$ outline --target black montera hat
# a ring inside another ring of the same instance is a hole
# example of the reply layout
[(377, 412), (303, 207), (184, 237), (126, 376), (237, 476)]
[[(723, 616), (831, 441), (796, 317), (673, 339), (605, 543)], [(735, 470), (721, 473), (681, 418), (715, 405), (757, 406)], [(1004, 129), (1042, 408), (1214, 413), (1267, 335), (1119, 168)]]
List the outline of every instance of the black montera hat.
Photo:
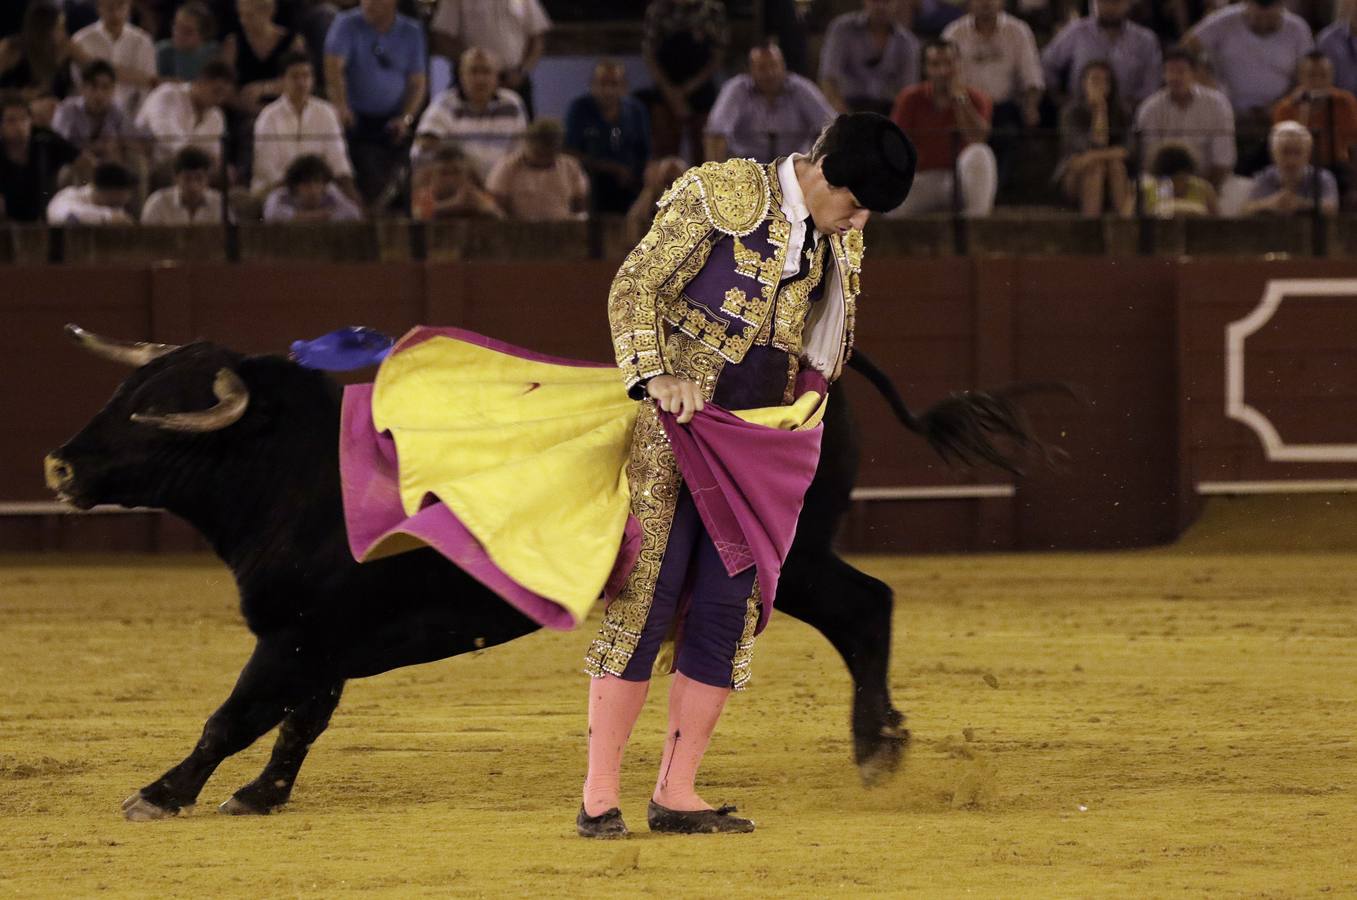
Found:
[(876, 212), (888, 212), (899, 206), (909, 193), (915, 173), (917, 154), (913, 144), (894, 122), (878, 113), (860, 112), (839, 115), (823, 135), (817, 149), (823, 161), (823, 173), (830, 186), (848, 188), (863, 207)]

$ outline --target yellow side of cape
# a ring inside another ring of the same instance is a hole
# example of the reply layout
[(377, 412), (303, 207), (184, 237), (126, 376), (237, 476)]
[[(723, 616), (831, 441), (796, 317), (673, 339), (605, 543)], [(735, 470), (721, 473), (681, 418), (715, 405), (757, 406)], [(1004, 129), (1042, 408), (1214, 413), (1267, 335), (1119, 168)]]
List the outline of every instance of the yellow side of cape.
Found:
[[(431, 496), (447, 505), (481, 544), (496, 565), (519, 584), (564, 606), (579, 623), (598, 599), (616, 561), (630, 507), (625, 469), (638, 405), (625, 395), (617, 368), (572, 366), (526, 359), (440, 335), (390, 356), (378, 371), (371, 405), (375, 427), (392, 435), (398, 452), (401, 501), (407, 515), (415, 515)], [(815, 427), (824, 413), (821, 396), (808, 392), (793, 405), (743, 411), (736, 415), (767, 427), (786, 429)], [(411, 548), (399, 542), (372, 548), (368, 559)]]

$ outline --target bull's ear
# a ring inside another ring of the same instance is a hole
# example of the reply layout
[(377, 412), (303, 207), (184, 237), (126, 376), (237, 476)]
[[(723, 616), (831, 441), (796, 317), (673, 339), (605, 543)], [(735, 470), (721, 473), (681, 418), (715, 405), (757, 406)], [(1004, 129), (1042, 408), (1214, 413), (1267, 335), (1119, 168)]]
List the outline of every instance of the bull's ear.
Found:
[(133, 413), (130, 417), (132, 421), (171, 431), (188, 432), (210, 432), (222, 430), (239, 421), (249, 405), (250, 395), (248, 388), (238, 374), (229, 368), (222, 368), (217, 371), (213, 384), (213, 391), (218, 401), (213, 407), (201, 411), (158, 414)]
[(179, 345), (126, 341), (107, 338), (88, 331), (72, 323), (68, 323), (64, 329), (67, 335), (80, 345), (94, 354), (118, 363), (139, 367), (178, 349)]

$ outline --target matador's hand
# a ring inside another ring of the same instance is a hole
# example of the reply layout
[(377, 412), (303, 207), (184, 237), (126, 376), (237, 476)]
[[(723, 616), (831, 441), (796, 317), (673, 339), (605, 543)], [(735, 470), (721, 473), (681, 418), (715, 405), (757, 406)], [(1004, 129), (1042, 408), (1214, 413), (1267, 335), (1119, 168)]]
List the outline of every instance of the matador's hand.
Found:
[(677, 422), (684, 425), (691, 420), (697, 411), (701, 411), (704, 405), (699, 387), (694, 382), (671, 375), (664, 374), (653, 377), (647, 382), (646, 389), (649, 396), (654, 399), (664, 411), (677, 414)]

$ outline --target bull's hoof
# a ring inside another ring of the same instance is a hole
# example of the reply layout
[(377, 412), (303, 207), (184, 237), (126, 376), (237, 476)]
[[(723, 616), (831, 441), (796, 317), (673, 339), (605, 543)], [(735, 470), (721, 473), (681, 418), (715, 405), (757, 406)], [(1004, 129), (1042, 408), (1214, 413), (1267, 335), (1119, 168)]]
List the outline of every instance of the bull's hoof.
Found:
[(126, 820), (135, 822), (152, 821), (186, 814), (192, 807), (165, 807), (159, 806), (147, 799), (142, 791), (138, 791), (126, 799), (122, 805), (122, 811)]
[(858, 736), (856, 759), (863, 784), (867, 787), (878, 786), (890, 778), (898, 769), (911, 740), (910, 732), (903, 724), (903, 717), (897, 715), (897, 721), (883, 726), (878, 733), (866, 736)]
[(249, 815), (267, 815), (271, 810), (267, 807), (257, 807), (234, 796), (221, 803), (218, 809), (219, 813), (236, 816)]

